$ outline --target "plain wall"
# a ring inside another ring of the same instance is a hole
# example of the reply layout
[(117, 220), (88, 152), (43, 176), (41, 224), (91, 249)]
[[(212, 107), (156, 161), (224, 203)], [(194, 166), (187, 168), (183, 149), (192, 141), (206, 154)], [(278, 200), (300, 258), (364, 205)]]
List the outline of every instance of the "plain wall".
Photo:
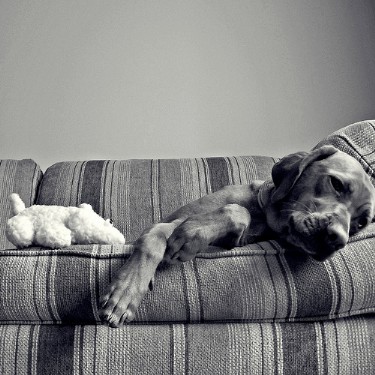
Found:
[(375, 6), (373, 0), (240, 0), (196, 1), (192, 0), (44, 1), (22, 1), (2, 0), (0, 4), (0, 158), (34, 158), (44, 169), (55, 162), (65, 160), (146, 158), (257, 154), (277, 156), (311, 147), (329, 133), (352, 122), (375, 117)]

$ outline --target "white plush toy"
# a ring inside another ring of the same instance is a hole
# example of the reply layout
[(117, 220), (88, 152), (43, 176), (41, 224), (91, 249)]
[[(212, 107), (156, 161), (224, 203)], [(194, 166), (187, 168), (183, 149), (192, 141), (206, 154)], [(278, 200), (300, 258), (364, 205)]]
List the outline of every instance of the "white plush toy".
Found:
[(109, 219), (105, 220), (95, 212), (89, 204), (82, 204), (77, 207), (50, 206), (44, 205), (36, 205), (26, 208), (24, 203), (18, 195), (14, 193), (10, 195), (11, 206), (14, 216), (8, 220), (6, 230), (6, 235), (9, 241), (13, 243), (17, 248), (24, 248), (32, 245), (37, 246), (49, 247), (54, 249), (68, 246), (72, 244), (125, 244), (124, 236), (111, 223)]

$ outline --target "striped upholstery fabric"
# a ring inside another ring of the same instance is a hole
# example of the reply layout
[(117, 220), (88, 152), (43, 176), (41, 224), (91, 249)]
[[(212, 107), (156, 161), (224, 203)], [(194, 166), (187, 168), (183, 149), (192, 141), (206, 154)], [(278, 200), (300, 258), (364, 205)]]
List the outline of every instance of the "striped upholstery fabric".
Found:
[(274, 159), (269, 157), (252, 157), (204, 158), (192, 159), (101, 161), (67, 162), (57, 163), (46, 170), (37, 201), (38, 204), (73, 206), (83, 203), (90, 203), (96, 212), (106, 218), (111, 218), (118, 229), (124, 234), (127, 241), (134, 241), (146, 227), (166, 216), (181, 206), (189, 202), (229, 184), (245, 184), (255, 179), (264, 179), (269, 178)]
[[(274, 241), (263, 242), (229, 251), (215, 251), (201, 255), (193, 261), (174, 266), (164, 266), (157, 272), (153, 291), (147, 294), (137, 313), (136, 321), (145, 323), (154, 322), (259, 321), (304, 321), (330, 319), (368, 313), (375, 313), (375, 258), (373, 254), (375, 246), (375, 223), (367, 231), (355, 237), (345, 249), (326, 262), (318, 262), (300, 255), (286, 252)], [(62, 250), (46, 250), (2, 251), (0, 257), (0, 273), (3, 277), (0, 299), (0, 323), (93, 324), (100, 322), (97, 306), (98, 299), (111, 277), (126, 260), (126, 256), (132, 251), (132, 245), (118, 246), (76, 246)]]
[(47, 374), (62, 375), (79, 374), (83, 375), (102, 374), (156, 375), (163, 374), (223, 375), (252, 374), (256, 375), (293, 374), (315, 375), (320, 374), (353, 375), (370, 375), (375, 373), (375, 317), (364, 319), (360, 317), (341, 320), (316, 323), (206, 324), (192, 325), (176, 324), (129, 326), (116, 330), (103, 326), (63, 326), (13, 325), (0, 327), (0, 373), (4, 375), (23, 374)]
[(39, 166), (33, 161), (29, 159), (22, 160), (0, 160), (0, 243), (0, 249), (12, 249), (16, 247), (6, 239), (5, 232), (6, 221), (11, 217), (11, 211), (8, 198), (10, 194), (14, 192), (19, 194), (27, 206), (33, 204), (35, 200), (39, 183), (42, 177), (42, 173)]

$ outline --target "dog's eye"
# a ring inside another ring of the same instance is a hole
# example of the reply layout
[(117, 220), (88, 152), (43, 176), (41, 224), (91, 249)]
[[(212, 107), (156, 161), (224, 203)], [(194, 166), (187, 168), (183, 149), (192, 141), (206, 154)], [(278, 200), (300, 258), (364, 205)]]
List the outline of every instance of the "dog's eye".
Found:
[(337, 178), (333, 176), (330, 176), (330, 180), (331, 184), (336, 191), (336, 192), (341, 193), (344, 191), (344, 186), (342, 182)]
[(365, 227), (366, 225), (367, 227), (368, 221), (366, 217), (363, 217), (359, 219), (358, 224), (358, 228), (361, 229)]

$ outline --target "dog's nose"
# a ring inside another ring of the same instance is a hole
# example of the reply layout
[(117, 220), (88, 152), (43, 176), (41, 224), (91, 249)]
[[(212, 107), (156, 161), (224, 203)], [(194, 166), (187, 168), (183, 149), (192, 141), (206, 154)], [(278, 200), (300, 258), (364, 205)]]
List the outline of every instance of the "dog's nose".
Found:
[(342, 248), (347, 244), (349, 235), (348, 234), (340, 224), (335, 223), (331, 223), (327, 228), (327, 239), (329, 246), (333, 248), (334, 250), (338, 250)]

